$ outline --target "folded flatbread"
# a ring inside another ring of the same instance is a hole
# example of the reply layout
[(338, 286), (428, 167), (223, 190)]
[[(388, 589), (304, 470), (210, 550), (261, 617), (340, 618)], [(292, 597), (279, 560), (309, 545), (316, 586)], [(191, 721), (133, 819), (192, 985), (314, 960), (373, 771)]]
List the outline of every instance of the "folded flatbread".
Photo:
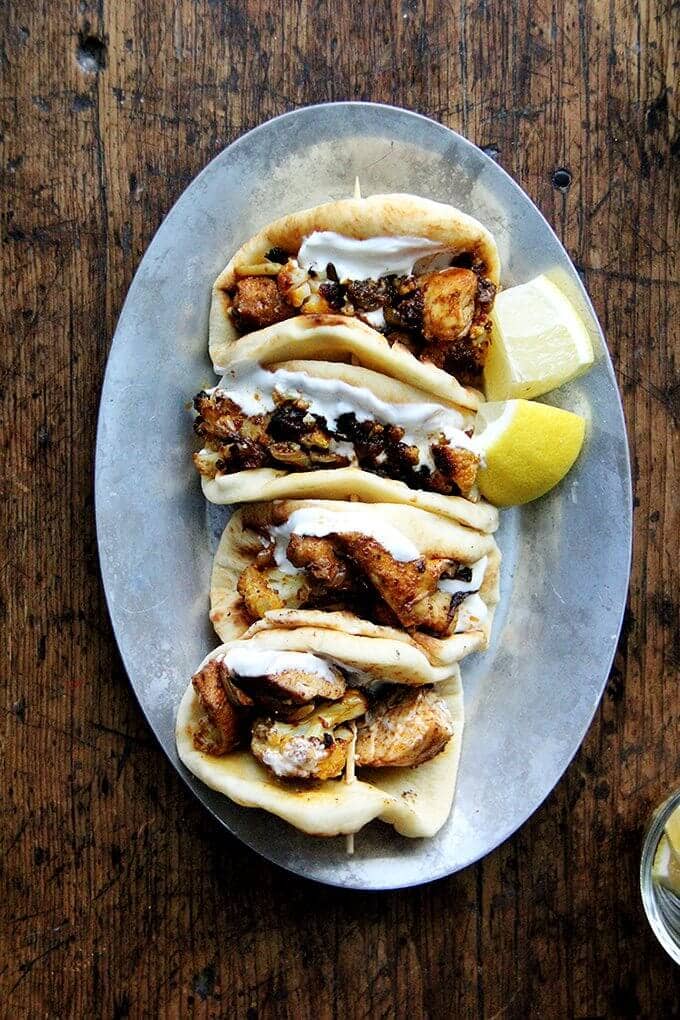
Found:
[(194, 456), (206, 497), (213, 503), (225, 504), (290, 497), (315, 496), (413, 504), (445, 515), (484, 531), (497, 527), (498, 513), (482, 501), (476, 502), (476, 475), (481, 460), (470, 437), (473, 418), (467, 409), (435, 402), (421, 389), (362, 366), (330, 361), (283, 361), (264, 368), (254, 361), (233, 365), (215, 389), (200, 392), (193, 403), (198, 413), (194, 428), (204, 441), (203, 449)]
[(488, 645), (494, 611), (499, 595), (500, 553), (493, 537), (416, 507), (319, 500), (285, 501), (253, 504), (238, 509), (227, 524), (215, 556), (210, 586), (211, 621), (223, 642), (241, 637), (248, 629), (254, 634), (263, 626), (292, 629), (313, 625), (348, 635), (358, 631), (419, 648), (434, 667), (447, 666)]
[(310, 360), (356, 364), (405, 383), (427, 394), (426, 399), (436, 398), (440, 403), (464, 411), (476, 411), (483, 401), (481, 394), (473, 388), (463, 386), (447, 372), (430, 362), (420, 361), (398, 340), (391, 341), (359, 319), (336, 315), (315, 315), (307, 314), (276, 323), (230, 342), (225, 364), (216, 369), (223, 373), (236, 364), (256, 362), (264, 366), (294, 360)]
[[(268, 225), (238, 250), (213, 285), (208, 348), (216, 370), (221, 373), (240, 353), (237, 338), (296, 316), (338, 315), (362, 320), (373, 331), (373, 341), (383, 362), (381, 370), (407, 381), (407, 365), (422, 366), (435, 386), (442, 387), (444, 377), (451, 379), (451, 395), (462, 402), (460, 380), (478, 386), (489, 342), (489, 315), (500, 277), (498, 252), (492, 236), (481, 223), (451, 206), (404, 193), (338, 201), (290, 214)], [(311, 357), (307, 352), (292, 357)]]
[[(445, 822), (450, 812), (457, 776), (463, 729), (463, 698), (458, 668), (452, 666), (434, 687), (420, 687), (405, 697), (418, 697), (417, 691), (436, 700), (440, 714), (443, 702), (447, 729), (445, 747), (428, 760), (412, 767), (357, 767), (355, 781), (347, 769), (335, 778), (304, 783), (280, 779), (245, 747), (219, 755), (204, 749), (205, 707), (191, 684), (180, 703), (176, 726), (176, 739), (179, 756), (189, 770), (211, 788), (222, 793), (241, 806), (264, 809), (309, 834), (321, 836), (356, 833), (375, 817), (393, 825), (400, 834), (410, 837), (431, 837)], [(346, 668), (353, 680), (364, 671), (367, 676), (394, 683), (397, 678), (392, 667), (399, 667), (406, 645), (362, 634), (349, 636), (312, 627), (289, 631), (267, 628), (242, 641), (225, 644), (211, 653), (199, 668), (198, 674), (210, 661), (225, 655), (231, 648), (280, 651), (292, 650), (323, 658), (335, 668)], [(415, 647), (412, 654), (421, 656), (424, 674), (431, 669)]]

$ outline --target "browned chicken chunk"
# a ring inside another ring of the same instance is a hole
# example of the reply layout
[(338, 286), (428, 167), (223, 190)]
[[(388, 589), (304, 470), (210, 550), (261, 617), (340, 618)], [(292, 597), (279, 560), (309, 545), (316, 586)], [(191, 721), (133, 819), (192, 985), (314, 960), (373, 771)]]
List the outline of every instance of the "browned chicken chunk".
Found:
[(419, 281), (423, 295), (423, 319), (422, 332), (425, 339), (436, 343), (446, 343), (459, 338), (467, 333), (474, 319), (478, 280), (476, 274), (468, 269), (453, 267), (426, 276)]
[(408, 612), (409, 623), (404, 625), (425, 631), (437, 637), (444, 637), (449, 635), (456, 618), (456, 610), (458, 603), (456, 597), (442, 591), (436, 591), (425, 596), (413, 605)]
[(275, 279), (267, 276), (245, 276), (236, 285), (233, 297), (232, 314), (237, 327), (242, 333), (263, 328), (288, 318), (295, 314), (295, 309), (285, 301), (280, 292)]
[(240, 741), (242, 717), (229, 701), (222, 679), (225, 669), (224, 664), (218, 660), (212, 659), (192, 677), (192, 683), (205, 714), (193, 739), (195, 748), (211, 755), (224, 755), (237, 747)]
[(333, 701), (342, 698), (346, 688), (346, 683), (340, 671), (329, 665), (330, 677), (315, 672), (298, 669), (289, 669), (279, 672), (258, 677), (234, 677), (234, 682), (252, 698), (256, 703), (274, 706), (279, 703), (283, 705), (299, 705), (310, 702), (316, 698), (328, 699)]
[(296, 309), (300, 309), (303, 304), (311, 295), (308, 272), (299, 266), (295, 260), (289, 259), (277, 277), (278, 290), (288, 305), (292, 306)]
[(419, 627), (426, 624), (437, 633), (444, 632), (451, 623), (452, 614), (447, 609), (452, 597), (436, 591), (438, 581), (444, 571), (455, 568), (455, 562), (448, 559), (433, 558), (402, 562), (397, 562), (377, 541), (358, 534), (347, 534), (338, 537), (347, 553), (367, 576), (375, 589), (393, 612), (404, 627)]
[(356, 748), (356, 766), (387, 767), (402, 767), (419, 765), (433, 758), (443, 750), (453, 735), (454, 727), (448, 707), (430, 686), (396, 691), (370, 709), (365, 721), (358, 729)]
[(326, 591), (343, 592), (352, 591), (356, 584), (350, 564), (336, 551), (335, 542), (330, 538), (319, 538), (292, 534), (287, 549), (287, 557), (294, 566), (305, 569), (305, 574)]

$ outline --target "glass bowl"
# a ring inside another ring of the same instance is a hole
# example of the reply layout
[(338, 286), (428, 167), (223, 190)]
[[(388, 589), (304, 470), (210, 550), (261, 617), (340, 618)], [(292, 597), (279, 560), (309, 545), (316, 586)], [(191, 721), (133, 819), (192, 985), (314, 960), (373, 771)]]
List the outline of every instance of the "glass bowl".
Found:
[(680, 898), (662, 886), (654, 882), (652, 875), (652, 866), (659, 842), (664, 830), (665, 822), (680, 803), (680, 788), (667, 798), (654, 812), (649, 822), (643, 842), (640, 872), (640, 883), (643, 905), (650, 925), (659, 942), (675, 962), (680, 964)]

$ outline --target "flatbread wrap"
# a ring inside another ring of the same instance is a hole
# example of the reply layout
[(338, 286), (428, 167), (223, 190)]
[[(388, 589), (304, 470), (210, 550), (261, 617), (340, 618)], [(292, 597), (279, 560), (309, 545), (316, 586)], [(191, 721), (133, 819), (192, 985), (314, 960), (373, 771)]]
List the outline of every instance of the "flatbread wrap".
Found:
[(496, 244), (488, 230), (474, 218), (449, 205), (406, 194), (390, 194), (337, 201), (287, 215), (264, 228), (237, 251), (213, 285), (209, 331), (209, 351), (216, 370), (221, 373), (239, 355), (237, 338), (297, 316), (339, 315), (360, 320), (374, 331), (376, 346), (396, 349), (392, 370), (403, 379), (404, 361), (438, 368), (452, 379), (452, 390), (463, 384), (479, 385), (490, 340), (489, 315), (499, 283), (500, 267)]
[(445, 667), (488, 645), (495, 606), (498, 600), (500, 553), (492, 536), (457, 524), (437, 514), (404, 505), (315, 500), (285, 501), (253, 504), (237, 509), (225, 528), (214, 559), (210, 588), (211, 620), (222, 642), (235, 639), (264, 626), (291, 629), (314, 625), (349, 635), (356, 630), (419, 648), (434, 667)]
[[(268, 627), (242, 640), (221, 645), (201, 663), (179, 706), (176, 724), (177, 751), (185, 766), (204, 783), (241, 806), (264, 809), (310, 835), (327, 836), (355, 833), (376, 817), (392, 825), (405, 837), (433, 836), (449, 816), (454, 793), (463, 733), (463, 695), (457, 666), (440, 672), (436, 683), (400, 686), (392, 669), (399, 664), (408, 645), (363, 634), (348, 636), (313, 627), (287, 631)], [(414, 657), (421, 656), (423, 673), (436, 677), (417, 648), (410, 649)]]
[(238, 364), (256, 362), (263, 366), (291, 360), (312, 360), (356, 364), (413, 386), (444, 405), (475, 412), (483, 401), (481, 394), (473, 388), (463, 386), (451, 375), (432, 363), (419, 360), (398, 340), (390, 340), (357, 318), (335, 315), (317, 315), (307, 314), (276, 323), (236, 339), (229, 347), (229, 357), (222, 371)]
[(262, 366), (255, 361), (232, 365), (217, 387), (199, 392), (193, 403), (197, 414), (194, 427), (204, 446), (193, 456), (208, 500), (220, 504), (301, 496), (325, 496), (367, 501), (406, 502), (442, 513), (480, 530), (492, 530), (497, 524), (497, 511), (477, 499), (476, 476), (481, 460), (471, 436), (474, 418), (467, 409), (435, 402), (420, 389), (362, 366), (333, 362), (301, 360)]

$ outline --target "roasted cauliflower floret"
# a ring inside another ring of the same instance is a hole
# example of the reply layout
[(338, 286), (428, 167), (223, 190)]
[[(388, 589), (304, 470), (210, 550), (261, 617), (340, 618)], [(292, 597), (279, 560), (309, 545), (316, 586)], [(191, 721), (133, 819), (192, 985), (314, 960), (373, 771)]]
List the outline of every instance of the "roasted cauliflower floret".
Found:
[(356, 766), (393, 767), (417, 766), (435, 757), (446, 747), (454, 732), (453, 720), (446, 704), (435, 692), (432, 687), (421, 687), (415, 689), (397, 690), (383, 700), (376, 703), (367, 714), (364, 723), (359, 726), (356, 745)]
[(302, 780), (321, 780), (330, 779), (340, 775), (345, 765), (352, 736), (350, 729), (342, 724), (365, 714), (367, 707), (366, 698), (358, 690), (347, 690), (341, 701), (323, 705), (301, 723), (295, 725), (271, 719), (258, 719), (253, 726), (251, 748), (253, 755), (278, 778)]
[(201, 391), (195, 397), (193, 402), (197, 415), (194, 425), (194, 429), (197, 434), (217, 441), (233, 438), (239, 434), (246, 420), (246, 416), (240, 407), (236, 404), (221, 390), (217, 389), (211, 392)]
[(333, 315), (337, 314), (337, 310), (333, 308), (326, 298), (319, 291), (313, 293), (305, 302), (301, 310), (303, 314), (310, 315)]
[(203, 477), (210, 479), (215, 478), (218, 468), (217, 466), (220, 459), (219, 453), (209, 449), (203, 449), (192, 455), (192, 459), (196, 468)]
[(299, 310), (303, 304), (312, 292), (307, 271), (299, 266), (296, 259), (289, 259), (277, 277), (277, 285), (280, 294), (287, 304)]
[(453, 480), (463, 496), (468, 497), (474, 487), (480, 463), (480, 457), (474, 451), (461, 447), (457, 447), (442, 443), (432, 447), (432, 454), (436, 467), (448, 477)]
[(252, 563), (241, 573), (237, 585), (237, 590), (243, 599), (246, 611), (253, 620), (261, 619), (267, 612), (284, 608), (285, 604), (280, 596), (267, 582), (266, 576)]

